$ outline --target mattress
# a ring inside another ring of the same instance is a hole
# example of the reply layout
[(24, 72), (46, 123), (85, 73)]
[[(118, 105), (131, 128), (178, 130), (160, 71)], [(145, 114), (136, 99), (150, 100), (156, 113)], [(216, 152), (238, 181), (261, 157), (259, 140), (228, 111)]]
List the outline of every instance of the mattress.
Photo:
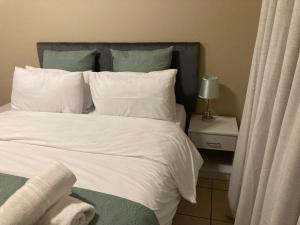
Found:
[[(175, 123), (183, 129), (181, 130), (185, 130), (186, 122), (186, 112), (184, 106), (180, 104), (176, 104), (176, 118)], [(0, 107), (0, 113), (2, 112), (9, 111), (11, 108), (10, 104), (7, 104)], [(88, 114), (92, 114), (94, 113), (93, 111)]]
[(179, 126), (172, 122), (140, 118), (103, 116), (99, 115), (66, 114), (8, 111), (0, 114), (0, 173), (8, 174), (26, 177), (32, 177), (47, 164), (53, 161), (58, 161), (64, 164), (74, 172), (78, 180), (75, 186), (125, 198), (139, 203), (154, 211), (161, 225), (170, 225), (181, 197), (191, 202), (196, 202), (196, 186), (199, 169), (203, 161), (197, 150)]

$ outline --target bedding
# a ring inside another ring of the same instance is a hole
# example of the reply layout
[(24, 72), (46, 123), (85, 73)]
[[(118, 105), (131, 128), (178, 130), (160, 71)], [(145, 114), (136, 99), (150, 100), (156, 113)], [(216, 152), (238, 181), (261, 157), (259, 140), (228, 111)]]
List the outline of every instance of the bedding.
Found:
[(185, 130), (186, 124), (186, 112), (184, 106), (180, 104), (176, 104), (176, 116), (175, 123), (183, 129), (181, 130)]
[[(181, 130), (185, 130), (186, 122), (186, 112), (184, 106), (180, 104), (176, 104), (176, 116), (175, 123), (183, 129)], [(11, 110), (10, 102), (0, 107), (0, 113), (3, 112)], [(96, 112), (92, 109), (93, 110), (89, 110), (88, 114), (92, 115), (93, 114)]]
[(166, 48), (162, 49), (150, 50), (131, 50), (127, 51), (113, 50), (112, 48), (111, 52), (113, 60), (113, 72), (129, 72), (127, 71), (135, 72), (149, 72), (170, 69), (172, 57), (173, 46)]
[[(198, 97), (199, 63), (200, 59), (200, 42), (149, 42), (137, 43), (95, 42), (43, 42), (39, 42), (37, 45), (38, 56), (40, 65), (43, 65), (43, 54), (45, 50), (62, 51), (87, 50), (88, 49), (97, 49), (97, 53), (100, 57), (96, 58), (96, 70), (107, 71), (113, 71), (113, 62), (111, 53), (111, 49), (122, 50), (154, 50), (166, 48), (173, 46), (171, 68), (178, 69), (175, 92), (176, 94), (177, 103), (184, 105), (188, 115), (189, 115), (195, 110)], [(190, 118), (186, 119), (190, 121)]]
[[(67, 168), (63, 165), (58, 163), (52, 163), (43, 170), (27, 181), (25, 184), (9, 197), (5, 203), (0, 206), (0, 225), (43, 225), (43, 223), (37, 223), (37, 221), (43, 217), (50, 207), (56, 205), (57, 201), (69, 195), (72, 187), (76, 181), (75, 175)], [(1, 186), (0, 193), (2, 198), (9, 189), (6, 190), (9, 185), (2, 180), (0, 180)]]
[(96, 50), (90, 50), (68, 51), (59, 51), (45, 50), (43, 53), (43, 62), (42, 66), (43, 68), (52, 69), (59, 69), (74, 72), (79, 71), (83, 71), (94, 70), (95, 68)]
[[(174, 122), (180, 127), (181, 127), (182, 130), (185, 130), (186, 122), (186, 112), (184, 106), (180, 104), (176, 104), (176, 115), (175, 120)], [(93, 110), (88, 113), (91, 115), (96, 114), (94, 110)], [(1, 108), (0, 111), (1, 113)]]
[[(88, 77), (87, 73), (83, 72), (84, 86), (84, 99), (83, 112), (86, 113), (90, 112), (90, 111), (93, 107), (93, 103), (92, 99), (91, 94)], [(68, 72), (70, 71), (56, 69), (52, 69), (38, 68), (26, 65), (25, 69), (29, 70), (38, 71), (55, 72), (53, 73), (63, 74)]]
[[(122, 198), (111, 195), (106, 194), (75, 187), (76, 188), (72, 188), (72, 192), (71, 196), (77, 199), (81, 200), (85, 202), (89, 202), (95, 206), (96, 215), (89, 225), (156, 225), (160, 225), (153, 211), (142, 205), (138, 203)], [(22, 177), (15, 176), (4, 174), (0, 174), (0, 182), (1, 186), (0, 193), (0, 206), (16, 191), (24, 184), (27, 179)], [(55, 214), (55, 220), (51, 219), (51, 224), (56, 224), (55, 222), (59, 214)], [(50, 224), (49, 222), (45, 224)]]
[(52, 161), (59, 161), (72, 170), (78, 179), (75, 186), (127, 199), (140, 204), (154, 211), (161, 225), (170, 225), (181, 196), (191, 202), (196, 202), (196, 186), (198, 171), (203, 161), (197, 150), (181, 129), (173, 122), (143, 118), (121, 117), (100, 115), (62, 114), (39, 112), (6, 111), (0, 114), (0, 173), (27, 177), (31, 177), (39, 170)]
[(176, 112), (176, 99), (174, 90), (177, 70), (173, 69), (146, 73), (126, 72), (101, 72), (97, 73), (91, 72), (89, 74), (89, 80), (93, 102), (95, 107), (95, 113), (105, 115), (135, 117), (140, 117), (164, 120), (173, 121), (175, 120)]
[(56, 112), (59, 113), (82, 113), (83, 109), (84, 99), (83, 93), (84, 85), (83, 77), (81, 72), (75, 72), (71, 73), (69, 72), (57, 74), (56, 72), (35, 70), (31, 71), (21, 68), (16, 67), (14, 72), (11, 101), (11, 106), (12, 110), (31, 111)]

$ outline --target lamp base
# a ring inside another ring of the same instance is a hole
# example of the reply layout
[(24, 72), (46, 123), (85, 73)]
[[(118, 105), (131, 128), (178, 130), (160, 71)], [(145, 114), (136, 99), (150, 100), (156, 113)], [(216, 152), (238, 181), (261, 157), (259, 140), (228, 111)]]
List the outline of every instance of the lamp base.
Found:
[(211, 120), (214, 120), (215, 118), (211, 113), (210, 111), (205, 111), (207, 112), (204, 112), (202, 116), (202, 120), (209, 120), (207, 121)]

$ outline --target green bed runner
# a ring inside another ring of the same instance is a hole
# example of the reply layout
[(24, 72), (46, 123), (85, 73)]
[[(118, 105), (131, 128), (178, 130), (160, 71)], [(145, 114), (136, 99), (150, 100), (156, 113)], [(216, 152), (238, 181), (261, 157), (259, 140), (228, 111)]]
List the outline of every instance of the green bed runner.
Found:
[[(122, 198), (111, 195), (80, 188), (73, 188), (72, 191), (73, 191), (72, 196), (82, 200), (93, 205), (96, 210), (96, 215), (90, 225), (160, 225), (153, 211), (142, 205), (138, 203)], [(28, 180), (24, 178), (0, 173), (0, 206), (18, 189)]]

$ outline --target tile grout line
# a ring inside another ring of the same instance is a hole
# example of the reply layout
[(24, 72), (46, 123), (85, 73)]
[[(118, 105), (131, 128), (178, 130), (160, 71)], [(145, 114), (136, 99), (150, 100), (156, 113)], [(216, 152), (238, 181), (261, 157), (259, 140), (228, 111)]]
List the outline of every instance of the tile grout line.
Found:
[(176, 214), (184, 216), (196, 218), (201, 219), (210, 220), (210, 218), (203, 217), (199, 216), (192, 215), (181, 213), (176, 213)]
[(225, 191), (228, 192), (228, 190), (224, 189), (217, 188), (213, 188), (213, 190), (221, 191)]
[(228, 223), (229, 224), (234, 223), (234, 221), (230, 221), (226, 220), (228, 221), (224, 220), (217, 219), (213, 219), (210, 221), (215, 221), (219, 222)]
[[(212, 205), (212, 198), (213, 192), (214, 190), (219, 191), (223, 191), (228, 192), (228, 188), (227, 190), (218, 188), (214, 188), (213, 182), (214, 180), (221, 181), (218, 179), (212, 179), (212, 187), (211, 202), (211, 207)], [(224, 220), (218, 219), (213, 219), (212, 216), (212, 207), (211, 209), (211, 217), (210, 222), (211, 220), (211, 225), (212, 225), (213, 220), (214, 221), (227, 223), (231, 224), (229, 223), (233, 223), (233, 221)]]
[(212, 213), (213, 203), (212, 199), (213, 193), (213, 179), (211, 179), (211, 194), (210, 199), (211, 203), (210, 208), (210, 225), (212, 225)]
[(197, 188), (202, 189), (210, 190), (211, 191), (210, 196), (210, 211), (209, 218), (204, 217), (200, 216), (191, 215), (189, 214), (176, 212), (176, 214), (189, 217), (203, 219), (208, 221), (210, 225), (213, 225), (213, 221), (228, 223), (232, 223), (232, 221), (229, 221), (217, 219), (213, 219), (213, 192), (216, 191), (223, 191), (227, 192), (228, 190), (220, 188), (215, 188), (214, 185), (214, 181), (221, 181), (228, 182), (228, 180), (217, 179), (209, 178), (201, 178), (204, 179), (207, 181), (211, 181), (210, 182), (209, 188), (208, 186), (201, 186), (197, 184)]

